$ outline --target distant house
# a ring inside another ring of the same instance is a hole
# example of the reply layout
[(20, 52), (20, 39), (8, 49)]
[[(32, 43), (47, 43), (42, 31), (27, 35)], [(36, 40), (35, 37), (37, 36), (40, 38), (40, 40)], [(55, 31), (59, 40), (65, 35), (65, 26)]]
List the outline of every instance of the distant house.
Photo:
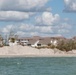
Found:
[(38, 42), (40, 41), (36, 39), (31, 39), (33, 40), (28, 40), (30, 41), (26, 44), (29, 46), (36, 47)]
[[(20, 38), (10, 37), (9, 44), (9, 45), (13, 45), (11, 44), (16, 45), (17, 44), (25, 46), (30, 46), (35, 47), (44, 46), (48, 46), (50, 44), (56, 46), (57, 46), (58, 42), (62, 40), (63, 40), (67, 39), (63, 37), (42, 37), (38, 36), (34, 36), (32, 37), (26, 37)], [(11, 43), (11, 39), (12, 39), (14, 43)], [(15, 38), (15, 42), (14, 40)]]
[(37, 45), (38, 46), (48, 46), (49, 44), (54, 45), (58, 44), (57, 43), (57, 40), (55, 38), (51, 37), (45, 37), (41, 39), (40, 39)]
[(66, 40), (66, 38), (62, 37), (51, 37), (51, 44), (57, 46), (58, 42), (64, 40)]
[(18, 39), (18, 44), (25, 46), (26, 46), (30, 39), (31, 41), (31, 38), (29, 37), (24, 37), (22, 38), (18, 38), (17, 41)]
[(37, 47), (37, 45), (39, 41), (40, 38), (42, 38), (38, 36), (34, 36), (30, 39), (32, 40), (29, 40), (27, 44), (28, 46)]
[(47, 38), (43, 38), (38, 40), (40, 41), (37, 43), (37, 46), (48, 46), (46, 45), (51, 44), (51, 39)]
[(63, 37), (45, 37), (41, 39), (40, 39), (37, 45), (38, 46), (48, 46), (50, 44), (56, 46), (57, 46), (58, 42), (61, 40), (66, 39)]

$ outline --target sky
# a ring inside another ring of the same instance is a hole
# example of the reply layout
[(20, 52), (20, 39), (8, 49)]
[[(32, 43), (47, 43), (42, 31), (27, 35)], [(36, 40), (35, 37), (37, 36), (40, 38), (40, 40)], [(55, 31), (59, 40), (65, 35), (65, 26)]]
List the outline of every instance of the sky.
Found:
[(76, 36), (76, 0), (0, 0), (0, 34), (4, 35), (8, 35), (11, 32), (15, 32), (13, 33), (22, 37), (39, 36), (60, 36), (69, 37), (67, 38)]

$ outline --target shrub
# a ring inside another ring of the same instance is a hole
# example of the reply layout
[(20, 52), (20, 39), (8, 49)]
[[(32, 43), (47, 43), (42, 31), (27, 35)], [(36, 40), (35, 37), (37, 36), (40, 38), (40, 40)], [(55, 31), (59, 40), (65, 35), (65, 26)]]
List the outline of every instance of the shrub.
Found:
[(51, 46), (51, 43), (49, 43), (48, 46)]
[(15, 42), (15, 38), (11, 38), (11, 42), (14, 43)]
[(49, 48), (53, 49), (57, 47), (55, 45), (50, 45), (52, 46)]
[(59, 41), (58, 45), (57, 46), (58, 49), (64, 51), (69, 51), (73, 49), (76, 49), (76, 42), (72, 40), (67, 40), (69, 41)]

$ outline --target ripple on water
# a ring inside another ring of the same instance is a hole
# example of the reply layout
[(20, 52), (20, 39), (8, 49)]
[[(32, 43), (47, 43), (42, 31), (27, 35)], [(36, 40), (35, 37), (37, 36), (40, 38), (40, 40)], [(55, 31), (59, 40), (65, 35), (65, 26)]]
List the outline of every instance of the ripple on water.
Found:
[(28, 57), (30, 58), (26, 57), (28, 58), (0, 58), (0, 75), (76, 75), (76, 58), (74, 57), (69, 57), (71, 58), (66, 57), (68, 58), (60, 57), (59, 58), (57, 57), (58, 58), (54, 57), (49, 58), (51, 57), (41, 58), (35, 58), (37, 57), (32, 58)]

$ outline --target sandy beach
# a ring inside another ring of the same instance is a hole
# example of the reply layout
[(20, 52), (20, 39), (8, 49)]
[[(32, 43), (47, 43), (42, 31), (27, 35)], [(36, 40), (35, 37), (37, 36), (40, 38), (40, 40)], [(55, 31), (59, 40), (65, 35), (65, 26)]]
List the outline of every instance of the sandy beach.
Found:
[(44, 49), (38, 49), (27, 46), (21, 46), (18, 45), (14, 46), (7, 46), (0, 48), (0, 57), (76, 57), (76, 51), (74, 50), (68, 52), (64, 52), (56, 49), (46, 49), (48, 48)]

